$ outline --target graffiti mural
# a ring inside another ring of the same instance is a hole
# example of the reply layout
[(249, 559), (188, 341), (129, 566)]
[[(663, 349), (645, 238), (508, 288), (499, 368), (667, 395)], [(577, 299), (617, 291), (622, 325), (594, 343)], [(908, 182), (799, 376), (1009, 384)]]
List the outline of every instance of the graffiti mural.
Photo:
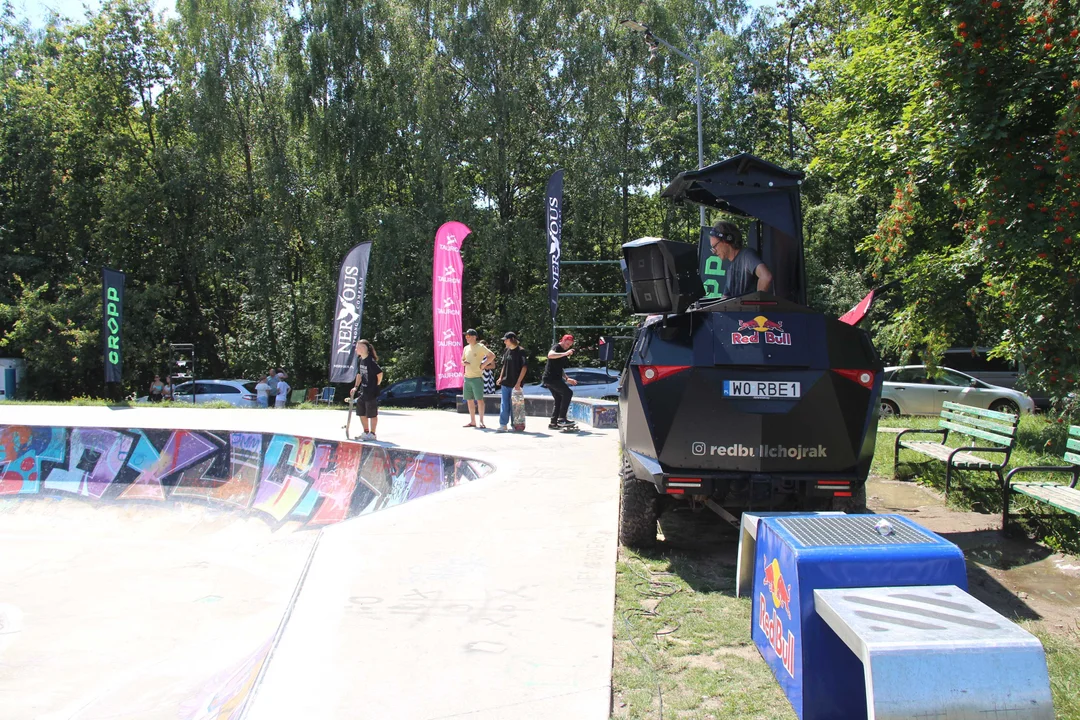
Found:
[(23, 497), (40, 495), (81, 498), (101, 502), (196, 502), (257, 514), (275, 526), (291, 521), (320, 527), (412, 500), (486, 475), (493, 468), (476, 460), (378, 446), (278, 434), (221, 431), (96, 428), (70, 428), (0, 425), (0, 496)]

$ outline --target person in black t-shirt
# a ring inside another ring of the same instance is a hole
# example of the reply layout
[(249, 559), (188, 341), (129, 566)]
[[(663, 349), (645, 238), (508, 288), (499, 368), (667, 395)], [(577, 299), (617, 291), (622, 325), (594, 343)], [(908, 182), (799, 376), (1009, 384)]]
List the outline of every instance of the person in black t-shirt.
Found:
[(503, 339), (506, 349), (503, 356), (502, 370), (496, 384), (501, 386), (500, 426), (496, 432), (507, 432), (511, 416), (512, 402), (512, 392), (522, 392), (522, 384), (527, 371), (528, 361), (526, 352), (520, 345), (516, 334), (512, 331), (504, 334)]
[(548, 388), (554, 399), (554, 408), (549, 425), (549, 429), (557, 429), (561, 426), (573, 424), (566, 419), (573, 392), (569, 386), (577, 385), (576, 381), (566, 376), (565, 371), (569, 364), (569, 357), (573, 355), (574, 336), (566, 333), (559, 342), (552, 346), (547, 355), (548, 360), (542, 379), (542, 385)]
[(365, 339), (357, 341), (356, 352), (359, 359), (354, 387), (350, 392), (350, 397), (355, 397), (356, 411), (361, 420), (363, 431), (360, 440), (376, 440), (376, 429), (378, 421), (378, 405), (379, 387), (383, 379), (383, 372), (377, 361), (377, 354), (371, 342)]

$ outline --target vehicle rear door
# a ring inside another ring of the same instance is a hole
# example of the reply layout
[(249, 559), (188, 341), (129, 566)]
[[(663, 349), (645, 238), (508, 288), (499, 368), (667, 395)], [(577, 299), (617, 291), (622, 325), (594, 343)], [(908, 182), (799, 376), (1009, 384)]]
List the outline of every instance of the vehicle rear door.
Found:
[[(932, 414), (930, 409), (934, 404), (934, 397), (936, 389), (928, 385), (925, 367), (907, 367), (895, 371), (890, 382), (901, 411), (906, 414), (919, 415)], [(940, 410), (940, 401), (938, 405)]]
[(947, 368), (940, 368), (938, 375), (930, 378), (928, 387), (933, 388), (933, 394), (929, 396), (932, 404), (928, 409), (927, 414), (937, 414), (941, 412), (943, 403), (947, 401), (957, 403), (962, 403), (965, 392), (970, 390), (970, 379), (963, 375)]

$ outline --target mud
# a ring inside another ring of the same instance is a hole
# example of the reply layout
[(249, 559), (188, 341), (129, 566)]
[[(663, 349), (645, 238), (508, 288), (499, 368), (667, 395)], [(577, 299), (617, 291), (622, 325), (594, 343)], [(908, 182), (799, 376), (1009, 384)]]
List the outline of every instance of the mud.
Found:
[(1001, 532), (1001, 515), (959, 511), (948, 508), (942, 494), (911, 482), (872, 477), (868, 484), (868, 506), (873, 512), (902, 514), (957, 544), (963, 551), (967, 560), (970, 593), (1009, 618), (1038, 621), (1046, 631), (1056, 634), (1080, 629), (1077, 618), (1080, 605), (1080, 558), (1056, 553), (1037, 543), (1023, 538), (1005, 537)]

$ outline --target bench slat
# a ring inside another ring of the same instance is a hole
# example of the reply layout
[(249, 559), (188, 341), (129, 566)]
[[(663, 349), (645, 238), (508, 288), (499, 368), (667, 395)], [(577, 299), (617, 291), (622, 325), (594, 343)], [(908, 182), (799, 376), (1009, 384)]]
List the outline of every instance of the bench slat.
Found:
[(967, 425), (978, 427), (992, 431), (998, 434), (1011, 437), (1015, 435), (1017, 428), (1013, 425), (1006, 424), (995, 421), (969, 417), (956, 413), (943, 410), (940, 417)]
[(1070, 463), (1080, 465), (1080, 455), (1073, 453), (1069, 452), (1065, 452), (1063, 456), (1064, 460)]
[(967, 405), (947, 401), (943, 403), (943, 407), (948, 409), (980, 416), (1004, 421), (1015, 424), (1019, 418), (1016, 415), (983, 409)]
[[(920, 442), (908, 442), (902, 441), (900, 446), (931, 457), (946, 462), (949, 456), (955, 449), (938, 443)], [(953, 461), (953, 467), (972, 469), (984, 468), (991, 469), (998, 466), (994, 462), (968, 452), (963, 452), (955, 454)]]
[(970, 436), (996, 443), (1006, 447), (1011, 447), (1014, 441), (1013, 438), (1003, 436), (976, 428), (966, 426), (944, 420), (940, 420), (939, 426), (944, 428)]
[(1080, 439), (1069, 438), (1067, 441), (1067, 448), (1074, 450), (1080, 450)]
[(1072, 425), (1069, 429), (1069, 435), (1075, 437), (1080, 437), (1080, 426)]
[(1063, 485), (1050, 483), (1012, 483), (1011, 490), (1075, 515), (1080, 515), (1080, 489), (1073, 489)]

